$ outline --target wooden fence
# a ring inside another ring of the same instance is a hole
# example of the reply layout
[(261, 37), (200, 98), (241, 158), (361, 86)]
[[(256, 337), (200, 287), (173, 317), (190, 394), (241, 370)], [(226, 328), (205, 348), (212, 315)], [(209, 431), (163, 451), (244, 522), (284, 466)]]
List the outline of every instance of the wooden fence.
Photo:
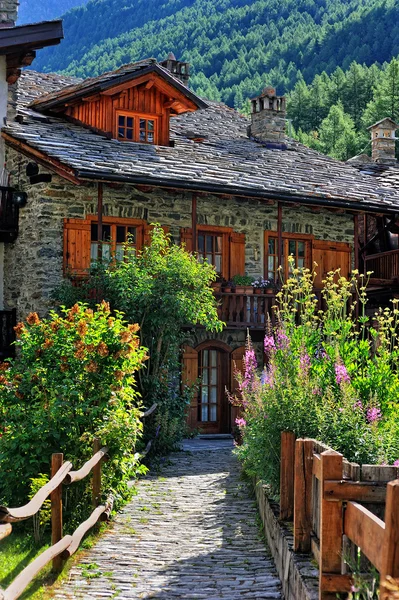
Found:
[[(79, 470), (73, 471), (72, 463), (68, 461), (64, 462), (62, 453), (53, 454), (51, 462), (51, 480), (39, 490), (31, 500), (24, 507), (12, 508), (0, 506), (0, 540), (12, 534), (12, 524), (24, 521), (38, 514), (47, 498), (51, 497), (51, 539), (52, 545), (25, 568), (5, 590), (0, 590), (0, 600), (17, 600), (38, 573), (52, 561), (53, 572), (59, 573), (62, 569), (65, 561), (77, 551), (84, 536), (97, 522), (109, 520), (113, 505), (113, 499), (111, 495), (104, 504), (99, 504), (102, 493), (101, 486), (101, 478), (102, 464), (107, 458), (108, 447), (101, 448), (100, 441), (95, 439), (93, 449), (95, 454)], [(91, 487), (93, 511), (88, 519), (81, 524), (72, 535), (63, 536), (62, 499), (62, 490), (64, 485), (70, 485), (83, 480), (92, 473)], [(142, 415), (143, 418), (150, 416), (158, 407), (155, 403), (149, 410)], [(146, 456), (150, 450), (152, 442), (150, 441), (142, 455)]]
[(388, 599), (388, 591), (384, 584), (387, 577), (399, 577), (399, 491), (398, 468), (390, 466), (359, 465), (348, 461), (339, 453), (313, 439), (296, 439), (292, 432), (282, 432), (281, 444), (280, 499), (280, 519), (293, 520), (294, 542), (294, 552), (312, 553), (319, 566), (319, 599), (324, 600), (336, 598), (336, 594), (349, 592), (354, 581), (347, 565), (348, 558), (352, 558), (365, 571), (370, 562), (380, 574), (380, 600)]

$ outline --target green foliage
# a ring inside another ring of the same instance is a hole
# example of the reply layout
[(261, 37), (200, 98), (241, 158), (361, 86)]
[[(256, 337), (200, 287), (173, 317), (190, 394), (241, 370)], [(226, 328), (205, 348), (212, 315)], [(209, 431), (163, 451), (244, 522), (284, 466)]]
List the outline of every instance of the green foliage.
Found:
[[(51, 313), (49, 319), (40, 320), (36, 313), (31, 313), (25, 322), (16, 326), (18, 354), (14, 361), (3, 364), (0, 379), (0, 418), (3, 428), (0, 444), (0, 503), (18, 505), (26, 502), (29, 493), (33, 493), (41, 473), (48, 473), (52, 453), (60, 452), (78, 468), (91, 457), (93, 440), (97, 436), (109, 449), (110, 459), (104, 466), (103, 494), (114, 493), (117, 502), (128, 495), (127, 481), (140, 470), (134, 448), (141, 435), (141, 403), (136, 388), (135, 378), (147, 357), (137, 335), (138, 325), (126, 325), (120, 313), (111, 314), (107, 304), (103, 303), (94, 311), (83, 305), (74, 305), (70, 310), (62, 309), (61, 314)], [(78, 495), (69, 494), (67, 506), (77, 520), (90, 508), (85, 482)]]
[(155, 449), (163, 452), (171, 449), (183, 435), (185, 415), (190, 399), (189, 391), (181, 392), (180, 365), (180, 347), (184, 337), (183, 327), (198, 324), (204, 326), (207, 330), (220, 331), (223, 325), (218, 319), (217, 304), (210, 283), (216, 279), (215, 269), (207, 263), (199, 263), (194, 255), (190, 254), (183, 248), (172, 243), (169, 237), (159, 225), (155, 225), (151, 233), (151, 244), (136, 254), (127, 244), (125, 261), (112, 263), (108, 266), (96, 265), (85, 285), (77, 289), (66, 283), (55, 293), (59, 301), (73, 303), (76, 299), (93, 298), (93, 289), (110, 303), (112, 309), (122, 311), (130, 321), (139, 323), (141, 344), (148, 348), (149, 356), (145, 369), (138, 374), (138, 385), (144, 404), (149, 408), (155, 401), (158, 405), (157, 412), (146, 421), (146, 436), (151, 439), (156, 436)]
[[(288, 280), (277, 295), (276, 317), (278, 325), (269, 328), (265, 338), (265, 349), (268, 359), (267, 367), (261, 375), (256, 372), (255, 353), (249, 345), (245, 357), (245, 376), (240, 378), (241, 398), (234, 400), (242, 407), (243, 415), (237, 422), (243, 436), (244, 444), (238, 450), (246, 469), (270, 482), (277, 491), (279, 478), (280, 435), (282, 431), (292, 431), (299, 437), (314, 437), (343, 453), (348, 460), (360, 463), (385, 464), (399, 463), (399, 428), (397, 420), (399, 383), (397, 369), (399, 354), (397, 335), (399, 323), (399, 310), (396, 301), (392, 310), (379, 311), (375, 317), (375, 326), (370, 324), (365, 312), (366, 298), (364, 277), (355, 275), (348, 281), (338, 271), (328, 274), (322, 293), (325, 310), (319, 311), (313, 289), (314, 275), (308, 270), (293, 269), (293, 277)], [(356, 304), (351, 300), (355, 292), (361, 315), (356, 319)]]
[[(35, 62), (35, 68), (47, 71), (61, 70), (69, 74), (88, 77), (116, 68), (123, 64), (151, 56), (163, 60), (170, 50), (178, 57), (191, 63), (193, 71), (191, 85), (197, 93), (210, 99), (221, 100), (237, 108), (243, 105), (246, 99), (254, 96), (266, 85), (271, 84), (283, 91), (292, 89), (302, 79), (308, 83), (317, 75), (333, 73), (337, 67), (347, 70), (353, 61), (368, 65), (388, 61), (399, 52), (399, 8), (394, 0), (221, 0), (93, 0), (87, 4), (66, 14), (64, 20), (65, 40), (60, 46), (42, 50)], [(311, 94), (311, 106), (305, 103), (304, 107), (317, 127), (327, 115), (330, 106), (337, 103), (338, 98), (330, 102), (324, 115), (320, 97), (313, 90)], [(353, 88), (362, 87), (363, 83), (354, 79)], [(357, 111), (355, 97), (348, 102), (354, 103), (352, 110)]]
[(242, 286), (251, 286), (253, 281), (253, 277), (245, 275), (244, 276), (240, 275), (235, 275), (232, 279), (232, 280), (235, 285)]
[[(48, 497), (44, 502), (39, 512), (33, 516), (33, 530), (34, 540), (37, 545), (43, 542), (43, 536), (44, 532), (51, 520), (51, 501)], [(31, 483), (30, 487), (29, 500), (33, 498), (39, 490), (47, 484), (50, 478), (48, 474), (39, 473), (38, 477), (31, 478)]]

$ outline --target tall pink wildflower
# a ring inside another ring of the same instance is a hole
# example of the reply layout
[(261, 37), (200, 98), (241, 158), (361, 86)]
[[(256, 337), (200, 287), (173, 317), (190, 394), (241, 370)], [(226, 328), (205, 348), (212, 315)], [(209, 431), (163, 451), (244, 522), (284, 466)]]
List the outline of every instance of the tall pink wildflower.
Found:
[(336, 380), (337, 384), (346, 383), (350, 383), (350, 378), (346, 369), (345, 365), (341, 364), (335, 364), (335, 370)]
[(277, 348), (276, 347), (275, 342), (273, 336), (269, 335), (266, 335), (264, 341), (264, 350), (267, 355)]
[(376, 407), (372, 407), (367, 410), (367, 420), (370, 424), (373, 423), (378, 422), (382, 417), (382, 413), (380, 408)]

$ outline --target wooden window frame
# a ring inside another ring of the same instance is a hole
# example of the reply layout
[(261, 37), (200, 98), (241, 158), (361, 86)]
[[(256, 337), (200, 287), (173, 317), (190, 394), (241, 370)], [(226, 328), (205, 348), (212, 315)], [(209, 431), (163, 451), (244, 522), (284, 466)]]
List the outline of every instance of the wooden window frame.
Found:
[[(114, 135), (115, 139), (122, 142), (129, 142), (153, 145), (158, 145), (159, 141), (159, 115), (147, 113), (142, 113), (120, 109), (115, 110)], [(142, 141), (140, 139), (140, 119), (150, 120), (154, 120), (154, 142)], [(119, 136), (119, 116), (129, 117), (133, 118), (133, 139), (121, 138)]]
[[(287, 245), (287, 249), (283, 253), (283, 260), (284, 264), (282, 265), (283, 269), (283, 278), (288, 278), (288, 257), (290, 256), (288, 253), (288, 242), (291, 240), (305, 242), (305, 268), (312, 269), (312, 245), (315, 238), (313, 234), (289, 233), (282, 233), (283, 247)], [(268, 261), (269, 255), (268, 249), (269, 243), (269, 239), (273, 238), (277, 239), (277, 246), (278, 244), (278, 231), (265, 230), (264, 235), (264, 277), (268, 279), (269, 275)], [(277, 257), (278, 255), (278, 248), (277, 250)]]
[[(116, 233), (117, 226), (126, 228), (133, 227), (137, 229), (136, 241), (135, 246), (137, 250), (142, 250), (144, 243), (144, 235), (147, 224), (144, 220), (119, 217), (103, 217), (103, 225), (111, 225), (111, 250), (110, 255), (115, 258), (117, 242)], [(91, 223), (98, 222), (98, 215), (88, 215), (85, 219)], [(91, 246), (90, 248), (90, 254), (91, 252)]]

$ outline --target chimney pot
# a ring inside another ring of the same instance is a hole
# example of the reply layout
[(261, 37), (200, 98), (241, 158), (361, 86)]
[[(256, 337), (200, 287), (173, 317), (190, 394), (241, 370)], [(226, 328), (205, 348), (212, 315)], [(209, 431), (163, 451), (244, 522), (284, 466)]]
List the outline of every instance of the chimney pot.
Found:
[(399, 129), (399, 125), (390, 118), (387, 117), (379, 121), (368, 128), (371, 133), (372, 157), (375, 163), (384, 164), (398, 164), (395, 155), (395, 141), (396, 143), (395, 131)]
[(171, 51), (167, 57), (168, 58), (160, 62), (160, 65), (169, 71), (187, 87), (190, 75), (190, 64), (188, 63), (177, 60), (174, 54)]
[(265, 142), (280, 143), (285, 141), (286, 137), (285, 133), (286, 125), (286, 99), (282, 96), (277, 96), (276, 89), (271, 86), (267, 86), (258, 97), (251, 99), (252, 110), (251, 119), (251, 125), (249, 129), (249, 135)]

